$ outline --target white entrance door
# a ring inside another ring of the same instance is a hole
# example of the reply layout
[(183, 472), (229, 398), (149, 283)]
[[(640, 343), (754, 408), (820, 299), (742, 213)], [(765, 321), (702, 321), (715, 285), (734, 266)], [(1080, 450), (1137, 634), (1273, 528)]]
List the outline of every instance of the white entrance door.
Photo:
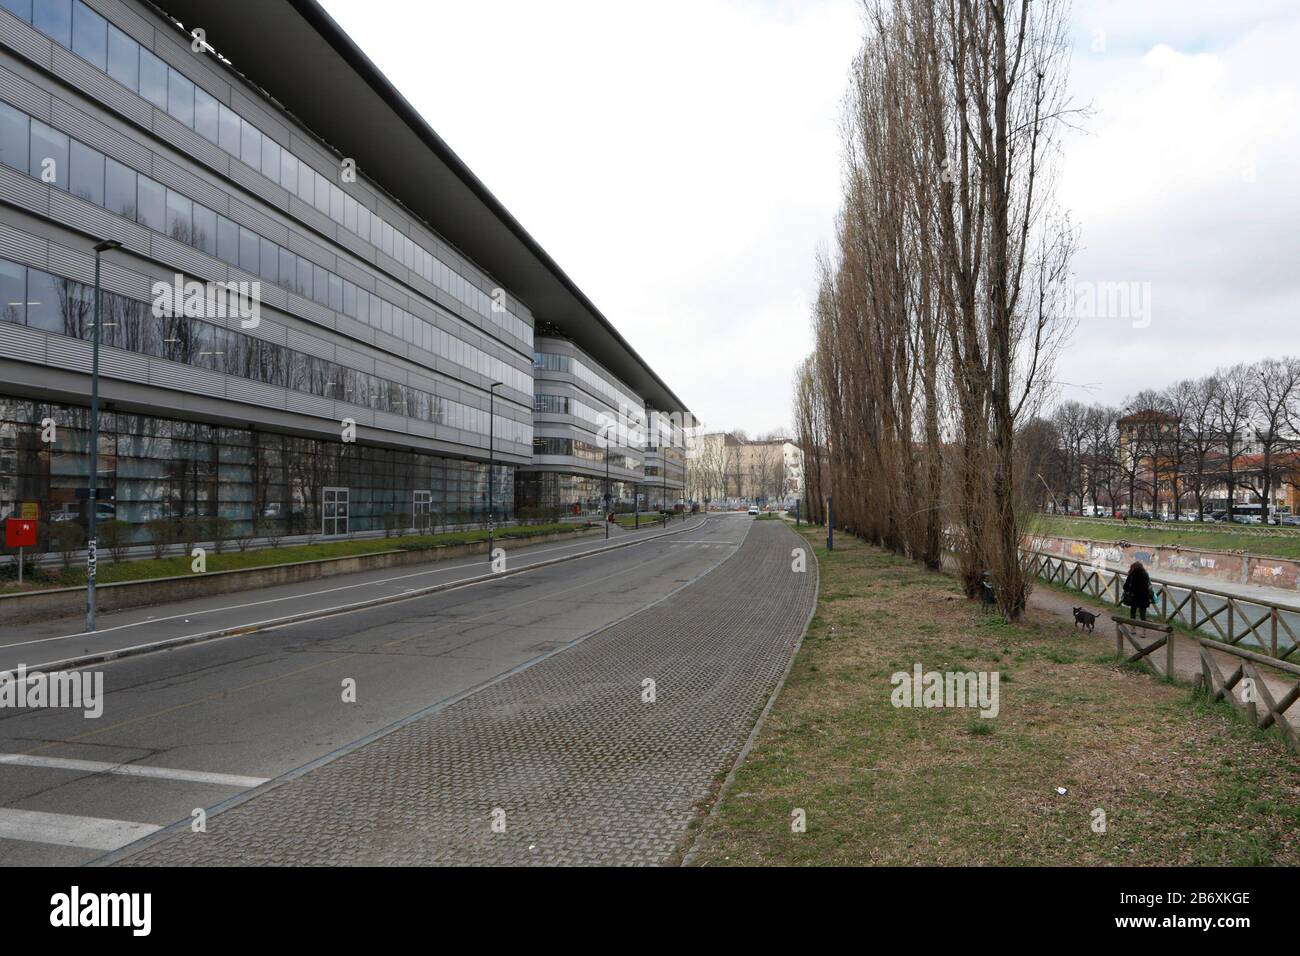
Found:
[(340, 487), (327, 487), (323, 489), (322, 512), (322, 534), (326, 536), (348, 535), (349, 507), (349, 489)]

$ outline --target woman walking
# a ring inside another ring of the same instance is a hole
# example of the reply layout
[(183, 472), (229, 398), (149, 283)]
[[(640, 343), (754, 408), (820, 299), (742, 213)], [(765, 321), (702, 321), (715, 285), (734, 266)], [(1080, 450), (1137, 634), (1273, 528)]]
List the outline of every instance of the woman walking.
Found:
[(1145, 622), (1147, 609), (1153, 602), (1153, 597), (1150, 578), (1143, 564), (1139, 561), (1135, 561), (1130, 567), (1123, 586), (1123, 594), (1121, 603), (1127, 605), (1130, 610), (1130, 618), (1140, 617)]

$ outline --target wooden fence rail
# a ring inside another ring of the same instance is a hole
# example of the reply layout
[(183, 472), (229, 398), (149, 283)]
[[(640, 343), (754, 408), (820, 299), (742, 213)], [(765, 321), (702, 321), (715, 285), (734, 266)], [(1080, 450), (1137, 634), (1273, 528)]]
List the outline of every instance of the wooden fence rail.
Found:
[[(1300, 621), (1300, 605), (1283, 604), (1183, 582), (1166, 581), (1153, 576), (1151, 581), (1161, 622), (1183, 624), (1194, 630), (1213, 630), (1218, 640), (1232, 647), (1246, 642), (1278, 660), (1287, 660), (1300, 649), (1293, 621)], [(1125, 573), (1090, 562), (1027, 550), (1023, 555), (1029, 572), (1049, 582), (1071, 588), (1119, 607)], [(1187, 592), (1180, 598), (1171, 592)]]

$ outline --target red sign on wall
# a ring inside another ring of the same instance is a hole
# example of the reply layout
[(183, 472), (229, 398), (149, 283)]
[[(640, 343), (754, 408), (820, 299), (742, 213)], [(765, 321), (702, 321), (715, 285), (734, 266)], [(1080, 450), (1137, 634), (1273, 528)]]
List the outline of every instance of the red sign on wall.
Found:
[(37, 543), (38, 526), (35, 520), (16, 518), (7, 518), (5, 524), (5, 543), (7, 548), (30, 547), (35, 547)]

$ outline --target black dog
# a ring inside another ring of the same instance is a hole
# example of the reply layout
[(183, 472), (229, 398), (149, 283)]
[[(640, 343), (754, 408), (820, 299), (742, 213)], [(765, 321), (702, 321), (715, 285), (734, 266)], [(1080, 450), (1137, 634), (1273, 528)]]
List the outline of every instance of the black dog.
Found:
[(1081, 624), (1090, 633), (1093, 631), (1097, 615), (1081, 608), (1072, 608), (1076, 624), (1076, 628)]

